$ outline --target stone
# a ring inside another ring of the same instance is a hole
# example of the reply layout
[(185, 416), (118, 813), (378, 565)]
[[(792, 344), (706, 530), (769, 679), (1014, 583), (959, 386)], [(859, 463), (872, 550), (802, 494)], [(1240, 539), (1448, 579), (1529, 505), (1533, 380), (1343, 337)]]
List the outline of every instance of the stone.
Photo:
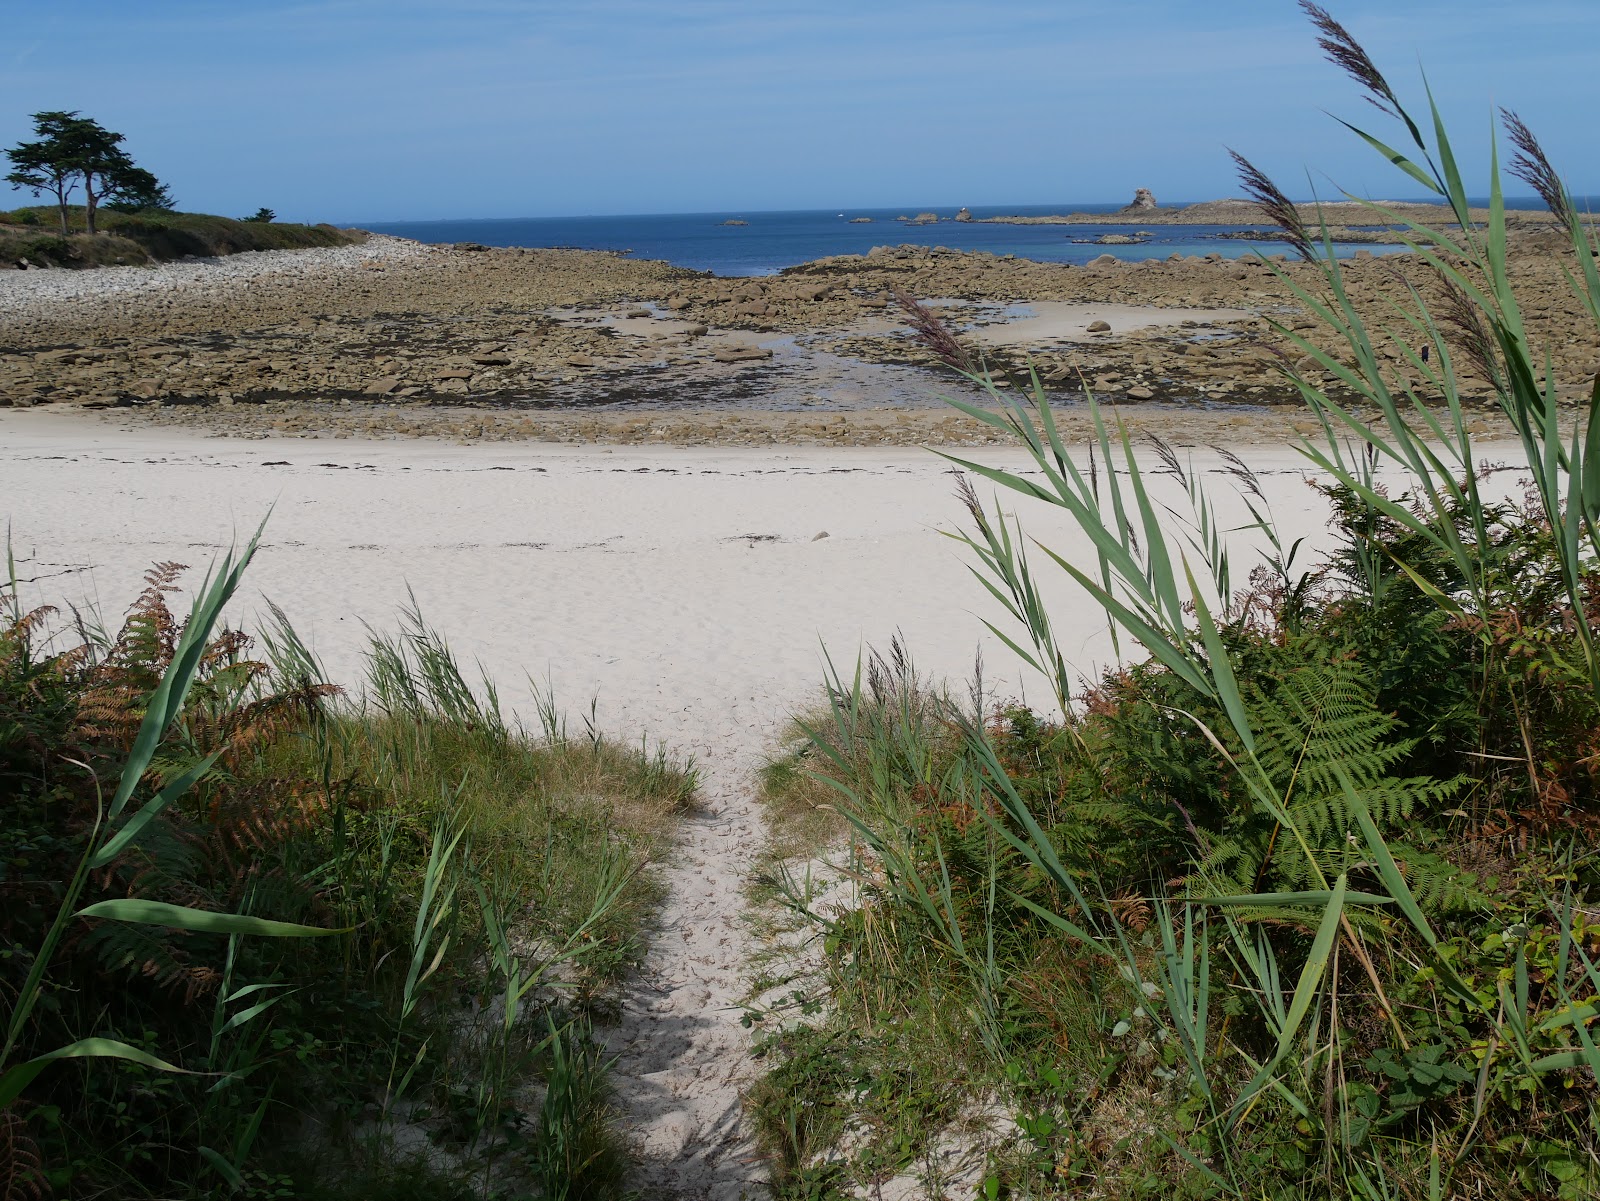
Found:
[(470, 357), (474, 363), (484, 366), (503, 366), (510, 365), (512, 361), (510, 356), (500, 353), (489, 353), (485, 354), (476, 354)]
[(387, 395), (402, 386), (402, 381), (392, 377), (373, 380), (363, 390), (365, 395)]
[(1155, 393), (1149, 388), (1142, 385), (1127, 388), (1125, 395), (1130, 399), (1139, 400), (1144, 400), (1153, 399)]
[(971, 212), (968, 207), (964, 206), (955, 215), (954, 220), (960, 222), (969, 222), (973, 220)]
[(1154, 210), (1160, 207), (1149, 188), (1137, 188), (1133, 200), (1120, 211), (1125, 212), (1137, 212)]
[(830, 536), (829, 532), (824, 530), (816, 534), (811, 540), (814, 542), (829, 538)]
[(462, 367), (455, 367), (442, 370), (436, 374), (435, 378), (441, 381), (456, 379), (470, 379), (474, 373), (471, 369)]
[(1088, 333), (1103, 333), (1110, 332), (1112, 328), (1109, 323), (1103, 320), (1097, 320), (1090, 323), (1086, 328)]

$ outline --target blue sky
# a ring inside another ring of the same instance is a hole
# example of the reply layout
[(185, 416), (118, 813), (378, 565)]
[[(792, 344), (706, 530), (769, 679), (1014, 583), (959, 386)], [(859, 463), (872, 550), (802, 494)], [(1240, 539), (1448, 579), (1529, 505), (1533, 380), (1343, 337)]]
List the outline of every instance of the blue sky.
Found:
[[(239, 215), (266, 204), (287, 219), (342, 221), (835, 207), (1040, 204), (1121, 200), (1143, 185), (1165, 201), (1237, 195), (1224, 147), (1239, 148), (1296, 195), (1335, 187), (1376, 196), (1416, 193), (1330, 121), (1324, 109), (1379, 129), (1385, 121), (1320, 54), (1293, 0), (452, 0), (258, 0), (244, 4), (215, 0), (0, 0), (0, 146), (26, 137), (30, 111), (75, 108), (128, 135), (128, 149), (172, 186), (183, 208)], [(1593, 92), (1600, 5), (1593, 0), (1326, 0), (1407, 99), (1419, 96), (1419, 57), (1452, 121), (1474, 180), (1483, 178), (1491, 104), (1512, 106), (1534, 127), (1577, 193), (1600, 193)]]

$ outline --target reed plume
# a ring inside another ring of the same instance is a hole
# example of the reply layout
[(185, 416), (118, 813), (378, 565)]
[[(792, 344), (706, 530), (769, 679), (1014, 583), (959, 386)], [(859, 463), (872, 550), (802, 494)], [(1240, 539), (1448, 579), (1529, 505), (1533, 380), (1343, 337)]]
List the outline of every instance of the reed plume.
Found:
[(1394, 117), (1405, 119), (1403, 111), (1392, 89), (1366, 52), (1346, 29), (1323, 8), (1310, 0), (1301, 0), (1300, 6), (1320, 33), (1318, 44), (1331, 62), (1342, 69), (1368, 92), (1367, 99), (1381, 110)]
[(1577, 232), (1578, 218), (1565, 188), (1534, 133), (1515, 112), (1502, 108), (1501, 114), (1507, 133), (1518, 152), (1510, 164), (1509, 171), (1531, 187), (1550, 211), (1571, 231)]
[(1238, 169), (1241, 183), (1247, 194), (1268, 220), (1282, 231), (1298, 256), (1304, 261), (1312, 261), (1316, 256), (1313, 246), (1298, 208), (1272, 181), (1266, 174), (1237, 152), (1228, 150)]
[(896, 303), (904, 313), (917, 341), (933, 352), (944, 364), (967, 374), (977, 374), (977, 369), (970, 354), (953, 333), (932, 310), (897, 288), (893, 293)]

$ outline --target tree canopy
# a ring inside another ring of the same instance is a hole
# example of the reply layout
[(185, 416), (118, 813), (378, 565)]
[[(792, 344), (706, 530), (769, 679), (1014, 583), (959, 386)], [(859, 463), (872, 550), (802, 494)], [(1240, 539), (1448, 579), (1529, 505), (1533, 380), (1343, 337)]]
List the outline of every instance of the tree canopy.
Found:
[(57, 204), (64, 238), (70, 231), (68, 213), (70, 196), (80, 188), (83, 192), (87, 231), (94, 234), (97, 205), (104, 203), (123, 210), (170, 209), (174, 201), (168, 189), (150, 171), (138, 166), (122, 147), (125, 137), (74, 111), (43, 111), (32, 115), (36, 140), (22, 142), (4, 153), (14, 169), (4, 177), (8, 183), (39, 195), (52, 194)]

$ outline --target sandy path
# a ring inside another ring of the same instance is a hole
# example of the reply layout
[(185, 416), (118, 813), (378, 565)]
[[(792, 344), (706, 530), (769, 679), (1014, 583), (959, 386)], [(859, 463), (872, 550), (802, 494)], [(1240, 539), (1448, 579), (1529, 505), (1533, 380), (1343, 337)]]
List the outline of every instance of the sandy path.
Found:
[[(750, 937), (741, 921), (742, 885), (764, 838), (751, 778), (789, 713), (817, 697), (824, 646), (846, 670), (863, 644), (883, 646), (901, 629), (926, 673), (962, 680), (983, 645), (993, 693), (1044, 700), (976, 617), (995, 613), (952, 542), (938, 535), (961, 517), (947, 465), (928, 451), (900, 449), (621, 449), (284, 439), (236, 441), (29, 412), (0, 412), (0, 509), (37, 599), (99, 600), (109, 620), (136, 594), (141, 571), (159, 559), (201, 564), (277, 506), (243, 597), (246, 610), (267, 594), (283, 606), (338, 679), (356, 678), (363, 620), (385, 626), (411, 586), (423, 610), (466, 659), (481, 659), (511, 705), (528, 713), (528, 676), (549, 680), (574, 712), (598, 694), (601, 726), (624, 738), (640, 731), (700, 760), (706, 772), (705, 811), (686, 823), (656, 941), (610, 1044), (618, 1054), (619, 1100), (645, 1158), (639, 1183), (648, 1199), (758, 1196), (760, 1170), (742, 1131), (738, 1095), (752, 1068), (738, 1007)], [(1291, 532), (1320, 529), (1320, 504), (1290, 451), (1256, 449), (1250, 457)], [(1108, 652), (1102, 623), (1063, 590), (1054, 599), (1064, 647), (1085, 672)], [(1082, 546), (1055, 513), (1028, 505), (1029, 532), (1066, 554)], [(983, 451), (984, 462), (1019, 464), (1015, 452)]]

